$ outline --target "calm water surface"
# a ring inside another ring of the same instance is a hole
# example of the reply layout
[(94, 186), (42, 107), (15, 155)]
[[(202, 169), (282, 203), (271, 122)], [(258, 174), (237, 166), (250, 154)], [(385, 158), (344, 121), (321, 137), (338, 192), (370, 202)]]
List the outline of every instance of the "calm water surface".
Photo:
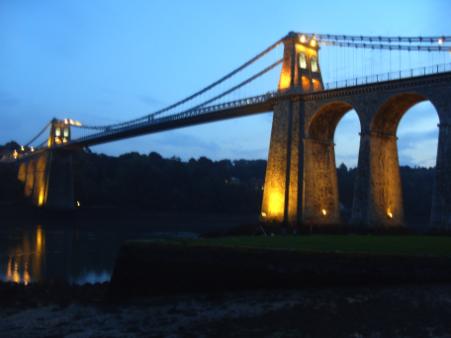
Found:
[(92, 283), (109, 281), (114, 267), (114, 262), (120, 247), (126, 240), (177, 237), (178, 238), (195, 238), (201, 233), (208, 231), (222, 230), (249, 221), (249, 217), (220, 217), (219, 216), (193, 216), (180, 218), (160, 217), (154, 222), (147, 220), (127, 222), (123, 220), (119, 221), (98, 222), (102, 225), (96, 225), (96, 221), (78, 221), (68, 220), (57, 223), (53, 222), (49, 223), (24, 221), (0, 225), (0, 280), (27, 284), (31, 282), (55, 280), (77, 284)]

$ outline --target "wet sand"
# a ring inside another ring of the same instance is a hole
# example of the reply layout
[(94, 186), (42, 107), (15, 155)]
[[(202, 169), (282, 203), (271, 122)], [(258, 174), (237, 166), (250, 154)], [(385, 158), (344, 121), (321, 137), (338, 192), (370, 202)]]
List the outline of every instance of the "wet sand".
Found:
[(25, 291), (23, 286), (4, 285), (0, 287), (1, 302), (0, 311), (0, 337), (234, 337), (422, 337), (451, 337), (451, 285), (441, 285), (358, 288), (312, 288), (296, 290), (253, 291), (219, 294), (194, 294), (171, 296), (159, 296), (135, 299), (120, 303), (109, 302), (106, 296), (108, 284), (80, 287), (58, 286), (34, 286)]

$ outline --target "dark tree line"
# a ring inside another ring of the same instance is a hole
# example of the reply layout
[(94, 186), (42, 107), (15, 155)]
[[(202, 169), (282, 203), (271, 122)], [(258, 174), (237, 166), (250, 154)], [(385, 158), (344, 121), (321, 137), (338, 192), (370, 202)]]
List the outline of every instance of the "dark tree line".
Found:
[[(166, 159), (154, 152), (147, 155), (130, 153), (117, 157), (81, 152), (74, 157), (74, 174), (76, 198), (85, 206), (131, 207), (149, 210), (168, 211), (231, 212), (256, 213), (260, 212), (266, 160), (229, 160), (213, 161), (204, 157), (184, 162), (177, 158)], [(410, 223), (426, 224), (430, 213), (434, 169), (401, 167), (401, 173), (406, 220)], [(0, 165), (0, 202), (19, 202), (23, 200), (21, 184), (17, 180), (17, 168), (13, 165)], [(356, 168), (349, 169), (343, 164), (337, 168), (341, 208), (345, 217), (349, 217), (352, 205), (354, 181), (356, 173)], [(0, 154), (7, 149), (15, 147), (16, 143), (10, 143), (0, 148)]]
[(76, 162), (76, 196), (86, 205), (128, 206), (156, 210), (174, 211), (179, 210), (219, 212), (246, 212), (258, 210), (262, 195), (261, 189), (263, 182), (266, 162), (262, 160), (250, 161), (244, 160), (232, 161), (228, 160), (212, 161), (204, 157), (184, 162), (177, 158), (164, 159), (158, 154), (153, 152), (148, 155), (143, 155), (136, 153), (130, 153), (117, 157), (92, 154), (83, 154)]
[[(403, 201), (405, 217), (406, 222), (413, 225), (422, 225), (427, 224), (429, 220), (432, 198), (432, 193), (434, 173), (434, 168), (429, 168), (401, 166), (400, 170), (403, 194)], [(354, 189), (354, 183), (357, 170), (353, 168), (348, 169), (343, 163), (337, 169), (340, 202), (344, 211), (345, 216), (349, 217), (352, 206)]]
[[(18, 173), (16, 165), (10, 165), (0, 164), (0, 203), (20, 203), (23, 199), (23, 188), (16, 178)], [(0, 147), (0, 159), (4, 153), (9, 152), (20, 147), (16, 142), (10, 142)]]

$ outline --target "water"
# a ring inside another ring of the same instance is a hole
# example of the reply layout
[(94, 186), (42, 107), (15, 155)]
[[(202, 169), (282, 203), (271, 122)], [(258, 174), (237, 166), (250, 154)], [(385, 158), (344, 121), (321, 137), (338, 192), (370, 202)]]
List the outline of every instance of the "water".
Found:
[(104, 221), (68, 219), (56, 222), (49, 222), (17, 221), (6, 224), (0, 224), (0, 280), (26, 284), (43, 281), (63, 281), (75, 284), (95, 283), (109, 281), (114, 267), (115, 259), (122, 244), (127, 240), (176, 237), (177, 238), (196, 238), (201, 232), (222, 230), (248, 222), (252, 217), (211, 216), (213, 215), (163, 216), (151, 218), (153, 219), (113, 220)]

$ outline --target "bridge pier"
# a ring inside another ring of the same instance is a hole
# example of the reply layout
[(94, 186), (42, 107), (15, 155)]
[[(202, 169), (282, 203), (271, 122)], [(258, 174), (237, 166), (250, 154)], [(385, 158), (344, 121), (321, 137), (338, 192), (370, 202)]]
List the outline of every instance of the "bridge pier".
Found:
[(306, 111), (306, 107), (303, 102), (296, 100), (285, 100), (278, 103), (274, 108), (274, 113), (264, 190), (261, 216), (262, 220), (269, 223), (273, 222), (294, 225), (330, 225), (340, 223), (340, 217), (338, 195), (338, 190), (333, 142), (324, 141), (307, 138), (304, 130)]
[(326, 141), (309, 138), (304, 138), (304, 156), (303, 179), (305, 187), (303, 197), (302, 219), (301, 220), (303, 224), (314, 224), (331, 225), (340, 223), (340, 217), (338, 187), (335, 159), (334, 144), (332, 141)]
[(275, 105), (274, 110), (269, 153), (265, 181), (261, 215), (263, 220), (268, 222), (287, 223), (296, 223), (298, 219), (299, 163), (299, 141), (299, 121), (299, 112), (294, 112), (296, 104), (290, 100), (284, 100)]
[(36, 206), (41, 207), (60, 209), (71, 209), (75, 207), (73, 181), (72, 158), (72, 151), (60, 149), (49, 149), (23, 160), (19, 166), (18, 179), (24, 183), (24, 196), (30, 198), (32, 204)]
[(361, 225), (369, 227), (394, 227), (404, 225), (404, 215), (402, 197), (402, 192), (397, 147), (397, 139), (395, 135), (372, 132), (366, 132), (361, 134), (358, 164), (353, 203), (351, 220), (351, 224), (356, 225)]
[(451, 125), (447, 123), (440, 123), (439, 128), (439, 133), (437, 155), (432, 201), (431, 216), (430, 222), (432, 227), (438, 228), (444, 230), (451, 230)]

